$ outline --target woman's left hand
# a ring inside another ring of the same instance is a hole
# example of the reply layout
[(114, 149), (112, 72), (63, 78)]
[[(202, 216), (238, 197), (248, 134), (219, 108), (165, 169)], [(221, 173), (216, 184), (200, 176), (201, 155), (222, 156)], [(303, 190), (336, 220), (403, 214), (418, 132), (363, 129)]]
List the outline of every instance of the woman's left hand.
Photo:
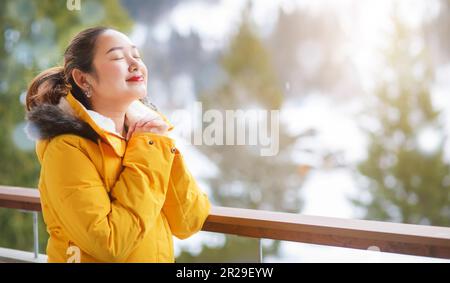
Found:
[(155, 118), (153, 115), (152, 117), (148, 116), (144, 116), (144, 117), (132, 124), (129, 128), (127, 134), (126, 139), (129, 140), (134, 132), (147, 132), (154, 133), (162, 135), (167, 135), (169, 126), (160, 118)]

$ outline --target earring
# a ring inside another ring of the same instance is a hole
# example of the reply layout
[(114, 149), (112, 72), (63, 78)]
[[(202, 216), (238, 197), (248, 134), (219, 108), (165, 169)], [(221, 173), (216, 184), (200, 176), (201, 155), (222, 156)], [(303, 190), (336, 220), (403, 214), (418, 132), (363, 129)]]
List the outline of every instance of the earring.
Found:
[(85, 91), (84, 92), (86, 97), (88, 98), (92, 97), (91, 90), (90, 92), (90, 87), (88, 84), (87, 87)]

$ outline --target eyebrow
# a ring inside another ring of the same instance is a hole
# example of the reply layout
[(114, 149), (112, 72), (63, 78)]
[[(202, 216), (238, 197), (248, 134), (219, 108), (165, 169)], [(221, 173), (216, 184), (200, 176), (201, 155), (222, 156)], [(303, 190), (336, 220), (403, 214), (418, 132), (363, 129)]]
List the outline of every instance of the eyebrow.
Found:
[[(113, 51), (118, 50), (122, 50), (125, 48), (121, 46), (117, 46), (119, 47), (113, 47), (108, 50), (105, 54), (107, 54)], [(134, 49), (136, 49), (138, 48), (134, 45), (132, 45), (130, 46)]]

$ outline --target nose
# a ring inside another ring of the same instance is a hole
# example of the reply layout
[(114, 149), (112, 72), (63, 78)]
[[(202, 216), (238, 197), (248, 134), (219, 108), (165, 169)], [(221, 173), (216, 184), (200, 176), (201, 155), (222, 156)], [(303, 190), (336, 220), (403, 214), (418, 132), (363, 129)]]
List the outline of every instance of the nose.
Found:
[(133, 61), (130, 65), (128, 70), (130, 71), (128, 72), (133, 72), (138, 70), (138, 65), (134, 62)]

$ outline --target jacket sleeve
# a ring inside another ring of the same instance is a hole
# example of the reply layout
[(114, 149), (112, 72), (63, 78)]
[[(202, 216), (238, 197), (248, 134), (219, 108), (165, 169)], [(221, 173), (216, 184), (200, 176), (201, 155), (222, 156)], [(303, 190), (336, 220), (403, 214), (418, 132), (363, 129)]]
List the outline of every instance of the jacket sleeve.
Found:
[(206, 194), (201, 191), (186, 165), (182, 155), (177, 149), (173, 162), (166, 196), (166, 200), (163, 207), (163, 212), (168, 220), (173, 235), (180, 239), (185, 239), (197, 232), (201, 229), (209, 213), (211, 205)]
[(151, 133), (134, 133), (128, 144), (123, 160), (123, 170), (111, 190), (109, 196), (95, 166), (85, 153), (80, 148), (79, 144), (80, 139), (64, 138), (64, 135), (57, 137), (49, 144), (44, 157), (43, 169), (50, 202), (65, 231), (73, 242), (81, 249), (92, 256), (102, 261), (113, 262), (120, 262), (125, 260), (153, 226), (160, 214), (165, 199), (171, 167), (174, 155), (171, 151), (173, 144), (171, 138)]

